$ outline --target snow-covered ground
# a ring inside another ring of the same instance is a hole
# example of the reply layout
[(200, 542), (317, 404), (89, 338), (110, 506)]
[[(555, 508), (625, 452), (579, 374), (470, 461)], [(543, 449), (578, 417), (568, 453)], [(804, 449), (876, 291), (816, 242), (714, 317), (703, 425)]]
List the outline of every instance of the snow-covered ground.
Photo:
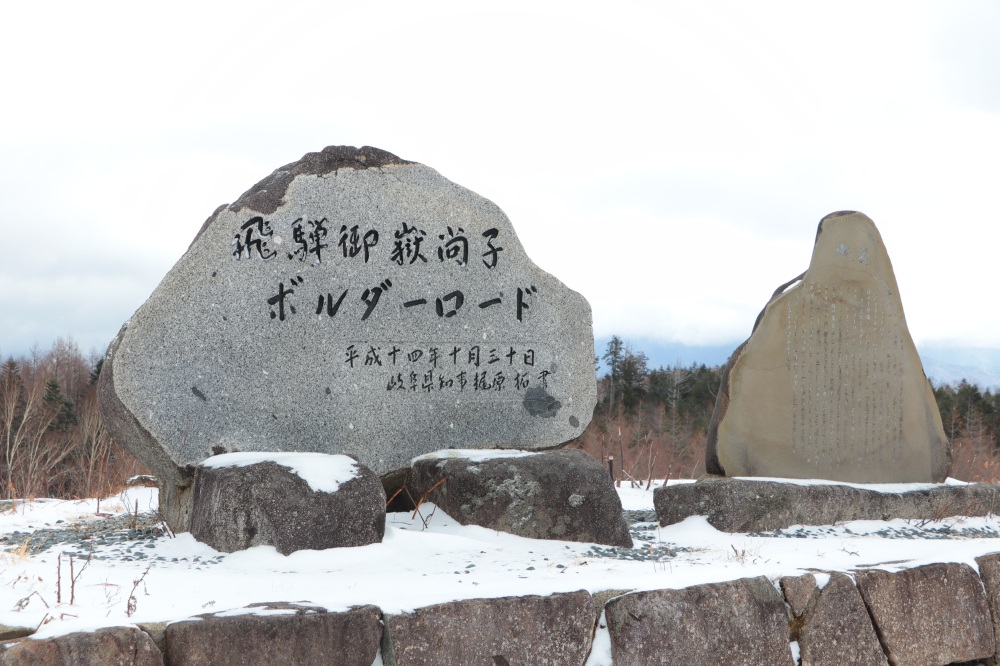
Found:
[[(165, 535), (143, 541), (97, 545), (88, 564), (82, 555), (90, 546), (63, 543), (31, 556), (28, 534), (39, 540), (44, 530), (97, 520), (97, 501), (34, 500), (6, 508), (0, 518), (0, 548), (0, 624), (41, 628), (38, 635), (54, 635), (96, 626), (166, 621), (268, 601), (301, 601), (335, 610), (369, 602), (390, 613), (456, 599), (588, 590), (673, 588), (759, 575), (775, 579), (784, 575), (874, 567), (894, 569), (936, 562), (965, 562), (975, 567), (975, 556), (1000, 550), (1000, 518), (952, 518), (936, 522), (908, 521), (861, 521), (830, 526), (786, 529), (774, 536), (719, 533), (698, 516), (662, 529), (650, 522), (634, 528), (635, 546), (631, 551), (570, 542), (532, 540), (473, 526), (463, 527), (432, 505), (423, 505), (417, 518), (407, 513), (389, 513), (384, 542), (364, 547), (298, 552), (285, 557), (268, 546), (226, 555), (196, 541), (189, 534)], [(124, 516), (138, 504), (140, 513), (156, 511), (156, 489), (132, 487), (120, 496), (101, 500), (100, 512)], [(652, 511), (652, 490), (620, 488), (624, 509)], [(73, 584), (69, 569), (69, 553), (73, 557)]]

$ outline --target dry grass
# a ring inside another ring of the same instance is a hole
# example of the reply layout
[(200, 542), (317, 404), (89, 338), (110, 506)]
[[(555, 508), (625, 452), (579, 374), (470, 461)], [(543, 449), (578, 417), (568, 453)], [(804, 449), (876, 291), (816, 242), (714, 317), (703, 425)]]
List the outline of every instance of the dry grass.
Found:
[[(595, 419), (580, 437), (568, 446), (581, 449), (607, 465), (609, 456), (613, 456), (613, 470), (616, 481), (629, 483), (644, 484), (650, 479), (697, 479), (705, 473), (704, 461), (706, 442), (705, 432), (688, 427), (658, 428), (656, 423), (643, 423), (643, 419), (635, 414), (610, 418), (607, 429)], [(977, 437), (969, 437), (963, 433), (951, 442), (952, 466), (949, 476), (962, 481), (982, 483), (1000, 483), (1000, 448), (995, 445), (992, 433), (986, 432)]]
[(992, 483), (1000, 482), (1000, 450), (993, 443), (993, 438), (976, 438), (958, 437), (952, 444), (952, 469), (950, 476), (960, 480), (969, 482)]

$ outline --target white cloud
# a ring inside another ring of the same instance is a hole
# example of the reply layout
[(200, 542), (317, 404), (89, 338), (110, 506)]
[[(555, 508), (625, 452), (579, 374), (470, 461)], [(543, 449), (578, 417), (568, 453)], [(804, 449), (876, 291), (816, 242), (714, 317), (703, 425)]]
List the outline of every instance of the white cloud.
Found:
[[(817, 220), (836, 209), (862, 209), (877, 222), (893, 259), (911, 329), (918, 340), (957, 339), (997, 345), (998, 315), (988, 306), (995, 246), (1000, 114), (996, 93), (1000, 48), (990, 32), (998, 11), (991, 3), (865, 2), (811, 3), (507, 3), (500, 5), (376, 3), (177, 3), (167, 6), (101, 2), (14, 5), (6, 11), (11, 29), (0, 44), (0, 71), (9, 103), (0, 108), (0, 123), (17, 131), (0, 138), (0, 181), (7, 252), (0, 268), (0, 306), (18, 325), (0, 330), (0, 347), (11, 352), (59, 334), (110, 338), (187, 246), (205, 218), (275, 168), (329, 144), (374, 145), (432, 166), (453, 180), (495, 201), (508, 213), (534, 260), (592, 300), (597, 333), (642, 334), (699, 343), (742, 338), (773, 288), (806, 267)], [(29, 292), (44, 302), (63, 294), (91, 316), (55, 316), (20, 296)], [(98, 288), (101, 279), (134, 288)]]

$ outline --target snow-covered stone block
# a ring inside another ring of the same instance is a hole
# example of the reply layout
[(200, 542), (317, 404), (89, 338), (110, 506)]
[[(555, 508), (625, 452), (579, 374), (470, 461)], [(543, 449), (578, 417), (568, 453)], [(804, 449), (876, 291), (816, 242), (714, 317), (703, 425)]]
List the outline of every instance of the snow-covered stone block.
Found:
[(54, 637), (37, 639), (27, 638), (8, 646), (0, 647), (0, 663), (4, 666), (26, 665), (63, 666), (79, 666), (83, 664), (98, 666), (117, 666), (124, 663), (130, 666), (164, 666), (163, 655), (148, 635), (136, 627), (128, 626), (116, 626), (84, 632), (76, 632)]
[(681, 589), (666, 589), (630, 593), (611, 600), (605, 605), (605, 614), (611, 639), (613, 662), (635, 666), (665, 666), (677, 664), (740, 664), (744, 666), (793, 666), (785, 605), (781, 595), (765, 576), (720, 583), (697, 585)]
[(203, 664), (217, 666), (229, 664), (280, 664), (284, 666), (312, 666), (316, 664), (335, 664), (343, 666), (371, 666), (377, 654), (382, 632), (380, 609), (371, 605), (356, 607), (343, 612), (329, 612), (325, 609), (303, 604), (279, 603), (253, 604), (244, 608), (202, 615), (169, 624), (165, 631), (166, 653), (171, 664)]
[(608, 473), (596, 459), (579, 450), (564, 450), (544, 452), (442, 450), (413, 459), (408, 485), (409, 494), (416, 500), (426, 497), (463, 525), (477, 525), (530, 538), (588, 542), (627, 547), (632, 545), (620, 498)]
[(590, 593), (581, 591), (544, 596), (531, 596), (460, 600), (416, 609), (412, 612), (385, 614), (382, 658), (385, 666), (456, 666), (460, 665), (507, 666), (530, 664), (541, 666), (583, 666), (589, 653), (594, 633), (595, 617)]
[(857, 587), (864, 600), (890, 662), (894, 664), (952, 664), (990, 657), (995, 653), (994, 631), (984, 586), (975, 570), (965, 563), (938, 563), (892, 572), (881, 570), (855, 572)]
[(694, 483), (668, 485), (654, 490), (654, 504), (660, 525), (676, 524), (693, 515), (705, 515), (713, 527), (724, 532), (753, 532), (770, 531), (796, 525), (826, 525), (855, 520), (930, 519), (954, 516), (985, 516), (994, 513), (1000, 505), (1000, 488), (993, 484), (967, 484), (959, 482), (940, 484), (848, 484), (831, 482), (780, 479), (705, 477)]
[(385, 494), (380, 480), (371, 470), (349, 456), (312, 453), (230, 453), (209, 458), (198, 467), (195, 478), (190, 529), (195, 538), (219, 550), (231, 552), (261, 545), (273, 546), (283, 554), (306, 549), (318, 550), (337, 547), (366, 545), (381, 542), (385, 529)]

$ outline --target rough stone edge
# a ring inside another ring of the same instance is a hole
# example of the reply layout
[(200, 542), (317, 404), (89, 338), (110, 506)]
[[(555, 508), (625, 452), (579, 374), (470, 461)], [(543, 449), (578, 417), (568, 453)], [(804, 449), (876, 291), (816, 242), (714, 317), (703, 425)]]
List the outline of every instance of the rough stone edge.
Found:
[[(170, 624), (188, 621), (195, 621), (214, 616), (214, 613), (206, 613), (195, 616), (182, 618), (176, 620), (161, 622), (143, 622), (136, 625), (108, 625), (108, 629), (120, 626), (133, 626), (149, 636), (154, 644), (164, 657), (166, 664), (167, 653), (165, 646), (165, 629)], [(596, 592), (589, 593), (594, 607), (595, 630), (598, 621), (607, 604), (620, 597), (639, 592), (629, 589), (609, 589)], [(247, 608), (260, 607), (266, 608), (285, 607), (320, 608), (308, 605), (304, 602), (261, 602), (246, 605)], [(1000, 624), (997, 617), (994, 613), (993, 603), (990, 599), (990, 592), (982, 576), (982, 571), (977, 572), (973, 569), (977, 577), (984, 585), (990, 611), (990, 620), (994, 627), (995, 635), (1000, 635)], [(984, 560), (994, 560), (1000, 567), (1000, 551), (982, 555), (976, 558), (976, 562), (982, 567)], [(804, 611), (807, 615), (819, 595), (820, 588), (816, 588), (813, 593), (809, 608)], [(30, 634), (22, 636), (10, 636), (3, 642), (13, 642), (30, 638)], [(783, 591), (776, 589), (791, 614), (791, 610), (788, 606), (788, 601)], [(875, 624), (872, 620), (880, 644), (885, 649), (882, 639)], [(36, 630), (28, 628), (22, 628), (33, 634)], [(987, 663), (992, 664), (996, 663), (994, 655), (994, 662), (987, 659)], [(850, 578), (855, 576), (840, 571)], [(998, 650), (1000, 652), (1000, 642), (997, 642)], [(780, 583), (780, 579), (770, 584)], [(790, 636), (790, 640), (795, 640), (795, 636)], [(379, 610), (380, 614), (384, 616), (384, 611)], [(793, 620), (789, 618), (790, 628)], [(540, 596), (538, 595), (520, 595), (524, 596)], [(365, 606), (355, 606), (354, 608), (360, 608)], [(4, 646), (0, 646), (1, 653)], [(866, 609), (868, 605), (866, 601), (865, 605)], [(423, 610), (429, 606), (417, 610)], [(656, 590), (648, 590), (651, 592)]]
[[(201, 503), (206, 507), (210, 505), (210, 498), (205, 495), (206, 474), (212, 483), (223, 483), (218, 479), (235, 478), (239, 484), (250, 469), (264, 467), (268, 469), (267, 476), (284, 475), (288, 477), (289, 483), (299, 487), (302, 497), (310, 496), (313, 502), (318, 501), (318, 496), (323, 496), (329, 509), (329, 502), (334, 502), (334, 496), (347, 490), (354, 490), (361, 484), (371, 483), (375, 491), (381, 494), (381, 530), (376, 530), (377, 540), (364, 543), (326, 545), (325, 548), (361, 547), (382, 542), (385, 536), (386, 520), (386, 497), (381, 479), (354, 456), (341, 453), (355, 461), (358, 471), (355, 476), (341, 483), (337, 491), (314, 490), (307, 480), (289, 466), (273, 460), (261, 460), (251, 464), (214, 468), (198, 465), (195, 470), (193, 483), (189, 492), (190, 496), (188, 530), (196, 540), (222, 552), (231, 553), (262, 545), (274, 546), (283, 556), (309, 548), (302, 546), (286, 551), (288, 543), (268, 543), (264, 541), (233, 550), (226, 550), (227, 544), (214, 540), (210, 543), (208, 539), (217, 534), (211, 525), (216, 524), (210, 511), (202, 514), (203, 520), (195, 520), (195, 510)], [(267, 511), (258, 504), (258, 508), (273, 526), (285, 521)], [(357, 518), (356, 514), (351, 514), (351, 518)], [(261, 605), (252, 603), (250, 607)]]
[[(102, 418), (110, 425), (109, 432), (126, 433), (124, 438), (119, 437), (115, 439), (144, 465), (155, 473), (158, 479), (160, 500), (159, 509), (170, 528), (176, 532), (188, 531), (192, 495), (191, 490), (194, 474), (193, 467), (182, 468), (177, 465), (127, 406), (118, 398), (114, 385), (114, 364), (117, 351), (129, 327), (127, 321), (108, 348), (102, 365), (97, 387), (98, 406)], [(140, 451), (153, 452), (149, 455), (139, 455)], [(137, 447), (133, 446), (133, 442), (143, 442)]]
[[(720, 586), (731, 586), (737, 583), (742, 583), (749, 586), (756, 585), (760, 591), (769, 590), (774, 594), (773, 602), (778, 603), (784, 608), (784, 615), (786, 623), (786, 640), (790, 641), (791, 629), (789, 615), (789, 609), (783, 593), (778, 587), (776, 581), (772, 581), (768, 576), (758, 575), (729, 580), (695, 584), (679, 588), (664, 588), (644, 589), (625, 593), (611, 598), (605, 603), (604, 610), (606, 614), (608, 630), (610, 634), (612, 621), (606, 611), (620, 603), (626, 607), (633, 601), (649, 595), (654, 596), (660, 593), (675, 593), (681, 596), (692, 592), (699, 597), (709, 588)], [(634, 615), (626, 609), (626, 612), (636, 620), (645, 619)], [(612, 655), (614, 655), (615, 638), (612, 634)], [(789, 648), (789, 664), (793, 663)]]
[[(398, 663), (394, 653), (395, 646), (392, 623), (394, 618), (402, 618), (419, 614), (432, 614), (439, 608), (465, 602), (499, 602), (516, 599), (535, 599), (541, 601), (550, 600), (556, 597), (587, 595), (587, 604), (591, 606), (592, 612), (588, 646), (582, 663), (585, 664), (589, 659), (593, 650), (593, 643), (601, 613), (604, 611), (604, 605), (597, 603), (594, 595), (584, 588), (578, 590), (537, 594), (528, 594), (497, 597), (476, 597), (445, 602), (419, 607), (409, 611), (400, 611), (389, 613), (383, 611), (382, 616), (383, 631), (379, 651), (380, 656), (387, 665)], [(621, 596), (608, 591), (604, 593), (612, 593), (612, 599)]]
[(592, 592), (591, 595), (595, 609), (595, 631), (601, 615), (604, 611), (607, 603), (614, 599), (638, 591), (634, 588), (624, 588), (620, 589), (609, 589)]
[(0, 624), (0, 643), (13, 641), (29, 637), (35, 633), (36, 629), (32, 627), (14, 625)]
[(710, 421), (706, 437), (705, 467), (708, 474), (724, 476), (725, 472), (718, 459), (718, 429), (727, 412), (730, 400), (730, 393), (729, 382), (731, 369), (748, 343), (749, 339), (738, 346), (726, 362), (720, 377), (720, 386)]
[(211, 621), (224, 623), (244, 619), (249, 615), (259, 620), (265, 625), (274, 620), (280, 622), (293, 616), (288, 614), (271, 616), (254, 614), (250, 611), (257, 609), (270, 610), (293, 610), (294, 616), (309, 615), (342, 615), (354, 612), (368, 612), (373, 609), (377, 618), (380, 635), (375, 644), (375, 655), (379, 656), (384, 628), (383, 621), (384, 613), (380, 606), (373, 604), (363, 604), (353, 605), (344, 610), (331, 610), (305, 601), (295, 602), (272, 601), (250, 603), (243, 607), (249, 613), (243, 614), (219, 616), (223, 611), (209, 612), (170, 621), (140, 626), (154, 641), (158, 646), (162, 643), (161, 651), (166, 665), (177, 663), (170, 655), (167, 635), (172, 625), (183, 631), (182, 625), (193, 627), (201, 626), (206, 621)]
[(157, 648), (164, 656), (166, 662), (166, 651), (165, 632), (167, 625), (171, 622), (165, 621), (159, 622), (141, 622), (136, 625), (139, 629), (147, 634), (153, 641)]
[(319, 175), (334, 172), (344, 168), (357, 170), (418, 163), (402, 159), (387, 151), (370, 146), (363, 146), (359, 148), (352, 146), (328, 146), (320, 151), (307, 153), (299, 160), (280, 167), (246, 191), (233, 204), (221, 204), (203, 224), (192, 241), (190, 248), (224, 209), (238, 212), (246, 208), (265, 214), (273, 214), (284, 202), (284, 197), (289, 186), (296, 177), (302, 175)]
[[(90, 630), (81, 630), (58, 635), (40, 638), (33, 638), (38, 629), (30, 629), (31, 634), (13, 638), (3, 639), (0, 643), (0, 662), (6, 663), (2, 654), (8, 649), (25, 641), (58, 641), (80, 635), (92, 635), (111, 630), (125, 629), (133, 630), (149, 639), (153, 646), (155, 653), (159, 655), (161, 663), (166, 664), (167, 659), (162, 640), (162, 629), (159, 642), (154, 634), (159, 625), (165, 626), (167, 623), (155, 623), (151, 624), (143, 623), (143, 625), (133, 624), (113, 624)], [(146, 627), (152, 627), (152, 631)]]
[[(522, 457), (522, 463), (512, 462), (512, 458), (497, 458), (478, 461), (462, 456), (424, 459), (426, 465), (436, 467), (437, 483), (418, 486), (412, 479), (419, 459), (413, 459), (408, 474), (405, 478), (406, 492), (415, 502), (431, 501), (438, 505), (462, 525), (480, 525), (462, 514), (457, 505), (453, 507), (449, 496), (447, 483), (440, 484), (453, 476), (452, 466), (465, 464), (465, 469), (469, 470), (473, 478), (480, 474), (488, 476), (496, 472), (500, 476), (507, 476), (508, 465), (522, 466), (536, 474), (535, 478), (540, 478), (539, 472), (552, 467), (548, 462), (537, 456)], [(612, 499), (618, 503), (618, 533), (603, 541), (591, 541), (572, 539), (562, 539), (556, 536), (539, 537), (514, 531), (508, 532), (522, 537), (565, 541), (579, 543), (596, 543), (613, 547), (632, 548), (634, 544), (620, 499), (611, 481), (607, 481)], [(582, 450), (561, 445), (557, 448), (526, 451), (533, 454), (559, 454), (565, 452), (579, 452), (581, 461), (594, 460)], [(607, 480), (599, 461), (594, 470), (600, 469), (600, 478)], [(481, 525), (493, 529), (499, 529), (494, 525)], [(429, 474), (429, 480), (434, 480), (434, 476)], [(515, 478), (521, 477), (515, 473)]]
[[(833, 584), (841, 583), (849, 586), (854, 591), (856, 602), (860, 604), (860, 608), (871, 632), (866, 636), (853, 635), (854, 642), (850, 647), (856, 654), (858, 650), (857, 641), (862, 641), (866, 639), (873, 639), (875, 643), (869, 643), (871, 647), (877, 646), (883, 657), (882, 663), (889, 666), (888, 652), (882, 635), (869, 607), (857, 586), (855, 578), (849, 573), (837, 571), (830, 571), (827, 583), (822, 587), (816, 586), (813, 590), (807, 606), (799, 615), (789, 622), (792, 629), (791, 639), (799, 642), (800, 650), (800, 660), (802, 654), (812, 652), (808, 644), (811, 640), (810, 626), (823, 596), (827, 593), (827, 589)], [(786, 604), (791, 605), (786, 594)]]
[(731, 371), (739, 359), (752, 338), (754, 333), (762, 320), (768, 307), (791, 286), (803, 279), (805, 271), (791, 280), (779, 286), (757, 316), (750, 335), (744, 342), (737, 347), (727, 360), (720, 377), (720, 387), (706, 435), (706, 449), (705, 458), (706, 472), (710, 474), (724, 476), (725, 471), (718, 459), (718, 433), (719, 427), (727, 412), (730, 401), (730, 388), (729, 383)]
[(984, 586), (994, 634), (995, 650), (994, 654), (984, 660), (988, 666), (997, 666), (1000, 662), (1000, 585), (1000, 552), (984, 554), (975, 558), (979, 577)]
[[(870, 586), (874, 585), (878, 579), (904, 575), (912, 575), (916, 570), (957, 568), (960, 577), (964, 571), (979, 583), (986, 619), (992, 630), (989, 636), (996, 655), (997, 645), (995, 637), (997, 630), (989, 597), (989, 592), (986, 588), (980, 571), (964, 562), (936, 562), (894, 571), (876, 568), (852, 571), (849, 577), (853, 578), (856, 589), (861, 596), (879, 643), (891, 666), (897, 666), (899, 656), (884, 633), (884, 628), (879, 622), (872, 604)], [(986, 659), (988, 663), (992, 656), (986, 655), (959, 662), (947, 662), (956, 666), (972, 666)], [(991, 553), (980, 557), (987, 557), (999, 553)], [(899, 608), (894, 606), (893, 611), (898, 612)], [(976, 558), (977, 564), (980, 558)]]
[[(680, 501), (693, 507), (723, 493), (731, 497), (738, 496), (742, 507), (751, 507), (756, 516), (751, 522), (746, 519), (747, 510), (737, 517), (723, 507), (707, 515), (708, 522), (718, 530), (726, 532), (757, 532), (781, 529), (797, 524), (814, 525), (830, 525), (851, 520), (938, 519), (953, 516), (980, 516), (995, 515), (1000, 507), (1000, 487), (991, 484), (947, 485), (898, 493), (889, 493), (837, 484), (804, 485), (771, 481), (724, 477), (704, 477), (694, 483), (666, 486), (654, 489), (654, 505), (660, 527), (680, 522), (688, 517), (707, 514), (693, 510), (678, 514), (671, 513), (671, 506)], [(833, 512), (798, 511), (793, 518), (780, 516), (779, 510), (786, 505), (804, 506), (812, 500), (827, 500), (838, 495), (845, 498), (854, 498), (857, 510), (848, 512), (841, 503)], [(907, 501), (922, 496), (936, 508), (931, 515), (921, 512), (904, 510)], [(806, 514), (811, 514), (813, 519), (803, 523)], [(770, 511), (769, 506), (778, 508)]]

